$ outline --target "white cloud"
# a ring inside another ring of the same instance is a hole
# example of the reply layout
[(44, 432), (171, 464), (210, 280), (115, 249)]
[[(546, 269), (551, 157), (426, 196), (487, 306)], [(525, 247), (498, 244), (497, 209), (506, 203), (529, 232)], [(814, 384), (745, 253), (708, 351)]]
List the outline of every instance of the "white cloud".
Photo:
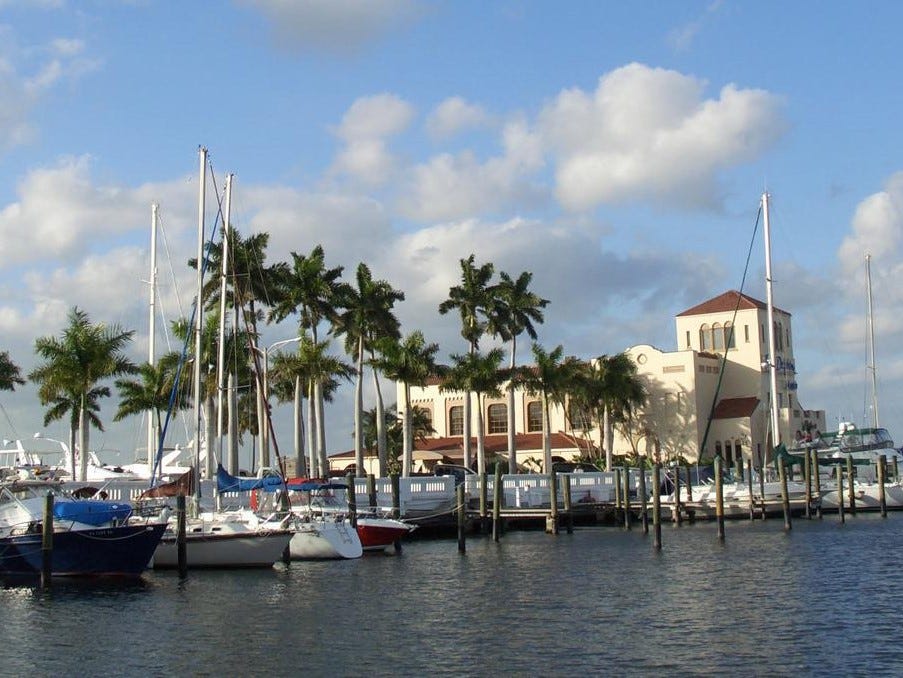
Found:
[(543, 137), (557, 158), (556, 193), (563, 206), (572, 210), (586, 210), (598, 204), (642, 200), (697, 207), (719, 204), (718, 171), (754, 159), (780, 136), (785, 126), (780, 114), (780, 98), (762, 90), (742, 90), (731, 84), (722, 88), (717, 99), (703, 99), (705, 82), (680, 73), (633, 63), (605, 74), (592, 94), (578, 89), (565, 90), (541, 113), (539, 125)]
[(452, 97), (445, 100), (436, 107), (427, 118), (426, 125), (427, 132), (434, 138), (440, 139), (450, 137), (459, 132), (466, 129), (484, 126), (489, 122), (490, 117), (482, 107), (468, 102), (460, 97)]
[(386, 144), (386, 138), (401, 133), (409, 126), (414, 114), (413, 108), (408, 103), (393, 95), (381, 94), (357, 99), (343, 117), (341, 124), (335, 130), (335, 134), (346, 143), (331, 167), (332, 174), (345, 174), (368, 185), (375, 186), (390, 180), (396, 165), (395, 160)]
[(718, 11), (722, 4), (722, 0), (715, 0), (708, 5), (700, 16), (670, 31), (667, 37), (667, 41), (674, 50), (681, 52), (689, 50), (696, 39), (710, 19), (711, 15)]
[(241, 4), (256, 9), (268, 19), (278, 41), (284, 46), (299, 49), (313, 49), (334, 53), (354, 51), (417, 18), (423, 11), (422, 3), (417, 0), (368, 0), (364, 2), (357, 0), (238, 0)]
[(900, 259), (900, 247), (903, 240), (903, 172), (898, 172), (889, 178), (884, 190), (867, 197), (857, 206), (851, 225), (852, 233), (845, 238), (838, 251), (838, 257), (845, 272), (861, 271), (865, 254), (872, 254), (876, 264), (893, 263)]

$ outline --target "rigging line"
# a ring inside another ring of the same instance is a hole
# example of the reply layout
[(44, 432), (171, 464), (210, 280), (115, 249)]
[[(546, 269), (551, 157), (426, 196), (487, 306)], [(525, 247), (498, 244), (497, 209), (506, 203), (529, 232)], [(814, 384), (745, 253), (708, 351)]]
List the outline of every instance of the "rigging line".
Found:
[[(757, 213), (753, 232), (748, 249), (745, 268), (742, 276), (738, 298), (732, 317), (730, 333), (725, 339), (725, 347), (721, 362), (721, 368), (712, 401), (699, 453), (700, 458), (705, 448), (713, 419), (727, 362), (727, 356), (730, 344), (733, 339), (736, 326), (736, 319), (742, 298), (750, 263), (751, 256), (760, 219), (762, 215), (762, 207), (760, 203)], [(774, 360), (774, 355), (769, 358)]]

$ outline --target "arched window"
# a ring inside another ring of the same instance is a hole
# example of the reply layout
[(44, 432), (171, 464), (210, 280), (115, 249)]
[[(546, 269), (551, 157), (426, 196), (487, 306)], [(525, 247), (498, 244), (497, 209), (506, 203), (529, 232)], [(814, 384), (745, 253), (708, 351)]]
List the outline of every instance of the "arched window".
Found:
[(542, 410), (541, 401), (530, 401), (527, 406), (527, 432), (537, 432), (542, 431)]
[(715, 444), (715, 456), (722, 456), (722, 445), (721, 441), (716, 441)]
[(463, 435), (464, 431), (464, 409), (462, 405), (456, 405), (449, 408), (448, 429), (449, 431), (448, 435), (453, 436)]
[(725, 441), (724, 464), (725, 470), (729, 470), (733, 467), (734, 459), (732, 444), (733, 443), (729, 440)]
[(724, 335), (722, 326), (718, 323), (714, 323), (712, 327), (713, 342), (713, 346), (715, 351), (724, 351)]
[(507, 433), (508, 428), (507, 423), (507, 406), (504, 404), (491, 404), (488, 408), (488, 434), (496, 434)]
[(571, 400), (568, 404), (568, 423), (572, 431), (585, 431), (591, 429), (589, 412), (575, 401)]
[(724, 324), (725, 344), (728, 349), (732, 349), (736, 347), (735, 329), (731, 322), (729, 321)]
[(712, 347), (711, 333), (708, 324), (703, 324), (699, 330), (700, 342), (700, 351), (711, 351)]

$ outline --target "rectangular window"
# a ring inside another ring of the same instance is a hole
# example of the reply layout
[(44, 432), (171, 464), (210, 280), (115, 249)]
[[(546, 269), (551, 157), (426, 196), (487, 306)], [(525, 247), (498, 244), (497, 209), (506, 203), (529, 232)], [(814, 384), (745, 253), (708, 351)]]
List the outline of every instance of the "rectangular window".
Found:
[(764, 324), (760, 324), (760, 341), (764, 343), (765, 341), (765, 333)]
[(507, 406), (503, 404), (493, 404), (488, 406), (488, 434), (498, 434), (507, 433)]
[(540, 401), (533, 401), (527, 404), (527, 432), (537, 432), (542, 431), (542, 409)]
[(691, 348), (691, 336), (690, 331), (686, 331), (686, 346), (688, 349)]
[(744, 325), (745, 344), (750, 342), (749, 330), (749, 326), (748, 325)]
[(664, 366), (662, 370), (663, 373), (681, 373), (685, 371), (684, 365), (673, 365), (671, 366)]
[(452, 406), (449, 410), (449, 436), (456, 436), (463, 435), (464, 431), (464, 410), (463, 406)]

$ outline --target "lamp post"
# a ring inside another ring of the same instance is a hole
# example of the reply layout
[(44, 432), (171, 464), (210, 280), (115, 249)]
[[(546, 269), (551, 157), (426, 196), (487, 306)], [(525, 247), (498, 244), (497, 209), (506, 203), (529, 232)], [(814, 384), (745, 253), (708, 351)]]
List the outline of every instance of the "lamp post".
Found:
[(261, 394), (258, 394), (259, 411), (259, 418), (258, 425), (260, 433), (260, 453), (261, 465), (269, 464), (269, 363), (270, 352), (281, 346), (300, 341), (304, 338), (301, 336), (294, 337), (277, 341), (262, 349), (256, 346), (251, 347), (262, 356), (263, 361)]

